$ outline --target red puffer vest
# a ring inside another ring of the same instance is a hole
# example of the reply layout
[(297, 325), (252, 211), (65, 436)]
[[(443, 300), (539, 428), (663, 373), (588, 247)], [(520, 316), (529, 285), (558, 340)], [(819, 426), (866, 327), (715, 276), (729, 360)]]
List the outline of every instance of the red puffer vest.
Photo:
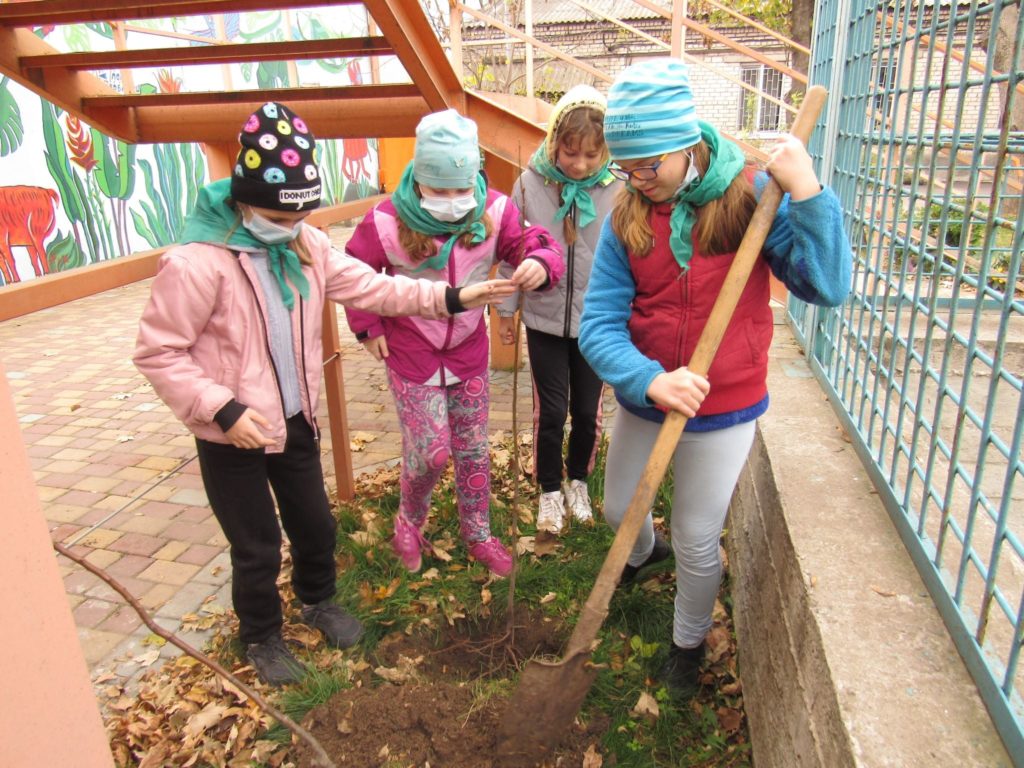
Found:
[[(671, 203), (653, 206), (652, 219), (655, 248), (645, 258), (629, 253), (630, 265), (637, 287), (628, 328), (633, 342), (643, 354), (658, 361), (668, 372), (686, 364), (691, 357), (736, 253), (707, 256), (698, 253), (695, 240), (693, 256), (686, 271), (680, 269), (669, 248)], [(758, 260), (734, 313), (709, 372), (710, 391), (700, 408), (700, 416), (732, 412), (754, 405), (766, 396), (768, 352), (773, 334), (773, 316), (770, 307), (769, 266), (764, 258)]]

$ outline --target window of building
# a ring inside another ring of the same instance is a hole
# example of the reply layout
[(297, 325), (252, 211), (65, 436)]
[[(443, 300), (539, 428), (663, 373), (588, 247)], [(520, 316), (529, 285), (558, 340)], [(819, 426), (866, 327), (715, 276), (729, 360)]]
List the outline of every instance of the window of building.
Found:
[(762, 64), (742, 65), (741, 80), (762, 93), (756, 94), (745, 88), (741, 89), (740, 118), (741, 129), (754, 133), (783, 131), (785, 127), (782, 123), (782, 110), (779, 104), (767, 99), (765, 95), (778, 99), (782, 97), (783, 76), (781, 72)]

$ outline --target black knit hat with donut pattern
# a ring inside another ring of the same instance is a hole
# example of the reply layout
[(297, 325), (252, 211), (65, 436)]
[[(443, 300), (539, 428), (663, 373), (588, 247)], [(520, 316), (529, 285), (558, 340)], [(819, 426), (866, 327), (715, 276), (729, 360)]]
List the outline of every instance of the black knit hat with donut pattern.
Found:
[(289, 211), (299, 211), (319, 207), (322, 187), (318, 163), (318, 152), (315, 138), (304, 121), (287, 107), (277, 102), (268, 102), (250, 116), (239, 134), (240, 151), (233, 172), (231, 183), (231, 196), (235, 201), (266, 209)]

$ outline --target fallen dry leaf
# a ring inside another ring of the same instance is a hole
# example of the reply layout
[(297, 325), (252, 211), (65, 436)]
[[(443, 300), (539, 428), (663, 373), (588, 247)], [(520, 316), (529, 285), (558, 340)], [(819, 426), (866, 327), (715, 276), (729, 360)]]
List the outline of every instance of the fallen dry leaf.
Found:
[(546, 531), (539, 531), (535, 537), (534, 550), (534, 554), (539, 557), (552, 554), (558, 551), (558, 537)]
[(739, 730), (741, 726), (743, 718), (743, 713), (739, 710), (727, 707), (719, 707), (716, 713), (720, 726), (728, 733), (732, 734)]
[(357, 452), (362, 451), (365, 444), (373, 442), (378, 438), (377, 434), (364, 431), (358, 431), (350, 434), (350, 447), (352, 451)]
[(158, 660), (160, 656), (160, 650), (150, 650), (133, 658), (132, 661), (142, 666), (146, 667), (150, 666)]
[(648, 692), (644, 691), (640, 693), (637, 703), (629, 710), (629, 714), (633, 717), (639, 719), (646, 719), (653, 722), (660, 716), (660, 709), (656, 700)]
[(894, 597), (897, 593), (892, 591), (886, 590), (882, 588), (875, 585), (871, 585), (871, 589), (877, 594), (884, 597)]
[(603, 758), (601, 754), (597, 752), (597, 748), (595, 744), (591, 744), (586, 751), (583, 756), (582, 768), (602, 768), (603, 764)]
[(224, 705), (217, 703), (211, 703), (198, 713), (190, 717), (184, 727), (185, 734), (193, 738), (197, 737), (222, 719), (227, 709)]
[(706, 637), (707, 651), (708, 660), (712, 663), (716, 662), (729, 653), (731, 645), (731, 637), (728, 629), (722, 626), (716, 626), (711, 629)]
[(540, 599), (539, 603), (543, 605), (553, 601), (553, 600), (557, 599), (557, 593), (553, 592), (549, 592)]
[(349, 534), (349, 537), (361, 547), (370, 548), (381, 538), (365, 530), (360, 530)]

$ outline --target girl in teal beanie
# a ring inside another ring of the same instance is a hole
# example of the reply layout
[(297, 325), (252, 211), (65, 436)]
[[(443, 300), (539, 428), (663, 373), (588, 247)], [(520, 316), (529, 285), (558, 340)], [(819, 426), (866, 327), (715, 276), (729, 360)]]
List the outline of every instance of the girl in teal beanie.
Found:
[[(452, 319), (394, 318), (364, 311), (348, 311), (349, 326), (376, 359), (384, 361), (398, 412), (403, 441), (400, 505), (394, 523), (393, 549), (403, 565), (411, 572), (420, 570), (423, 554), (434, 550), (424, 533), (433, 490), (451, 456), (454, 464), (461, 534), (469, 555), (498, 577), (510, 575), (514, 560), (490, 528), (490, 471), (487, 423), (489, 409), (488, 342), (483, 309)], [(513, 285), (524, 291), (546, 290), (558, 282), (564, 269), (559, 246), (543, 228), (523, 225), (518, 209), (509, 197), (488, 188), (481, 166), (476, 123), (451, 109), (426, 116), (417, 127), (414, 155), (393, 195), (368, 213), (346, 245), (346, 251), (378, 271), (447, 282), (456, 286), (485, 279), (496, 262), (509, 263)]]
[(804, 146), (789, 135), (772, 148), (766, 169), (786, 193), (757, 264), (744, 291), (706, 378), (686, 368), (769, 175), (748, 163), (739, 147), (697, 116), (686, 65), (674, 59), (656, 59), (636, 64), (622, 71), (609, 91), (604, 131), (616, 175), (627, 184), (603, 230), (586, 296), (580, 334), (580, 348), (599, 376), (614, 387), (619, 406), (606, 461), (604, 515), (614, 529), (621, 523), (668, 409), (678, 410), (690, 418), (674, 455), (670, 545), (655, 534), (649, 513), (619, 584), (634, 582), (642, 568), (675, 555), (676, 593), (671, 649), (659, 675), (671, 691), (686, 696), (694, 694), (721, 575), (719, 542), (730, 498), (753, 441), (756, 419), (768, 408), (767, 365), (773, 327), (769, 288), (769, 276), (774, 273), (799, 299), (824, 306), (840, 305), (850, 288), (852, 258), (837, 197), (819, 184)]

